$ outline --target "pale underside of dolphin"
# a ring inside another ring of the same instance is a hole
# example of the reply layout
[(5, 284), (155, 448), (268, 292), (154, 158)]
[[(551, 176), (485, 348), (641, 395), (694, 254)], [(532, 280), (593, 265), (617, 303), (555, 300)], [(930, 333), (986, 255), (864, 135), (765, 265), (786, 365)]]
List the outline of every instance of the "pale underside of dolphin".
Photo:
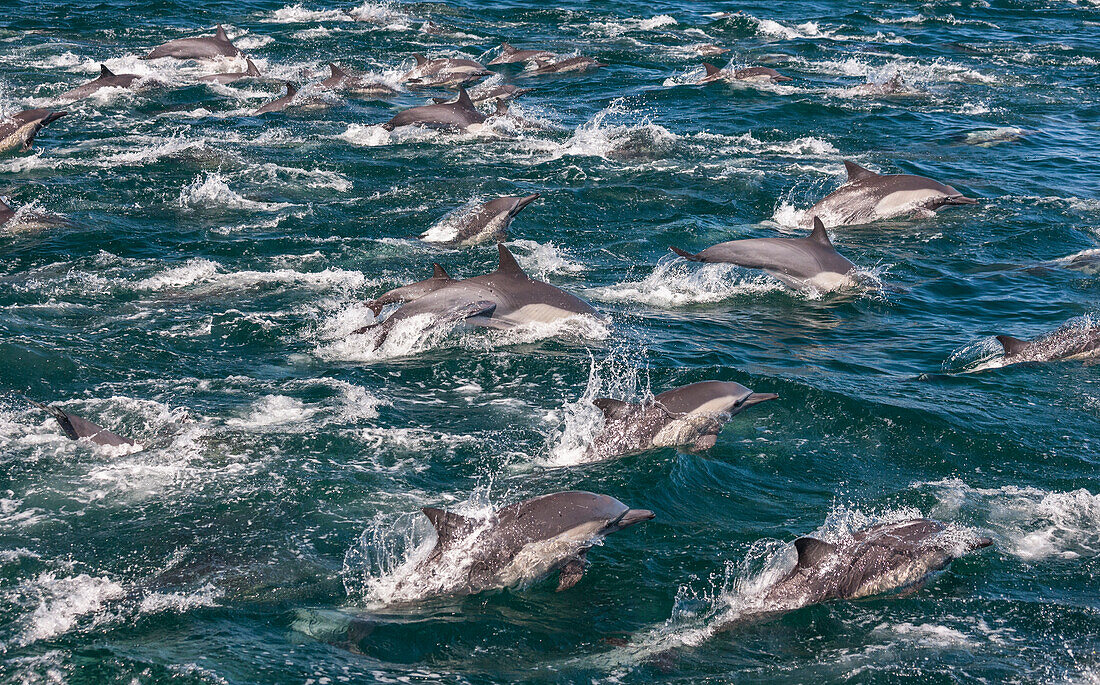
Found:
[(608, 458), (655, 448), (685, 446), (702, 451), (713, 447), (722, 428), (733, 417), (749, 406), (778, 398), (774, 393), (756, 393), (737, 382), (704, 381), (662, 392), (645, 403), (632, 403), (601, 397), (593, 402), (604, 414), (605, 425), (588, 449), (590, 458)]
[(720, 243), (695, 254), (690, 253), (675, 247), (671, 248), (676, 254), (693, 261), (713, 263), (729, 263), (748, 268), (764, 270), (792, 288), (799, 289), (810, 287), (829, 290), (854, 284), (854, 265), (834, 248), (821, 221), (815, 217), (813, 231), (806, 238), (770, 238), (737, 240)]
[(928, 217), (934, 215), (935, 211), (945, 206), (977, 204), (977, 200), (966, 197), (952, 187), (926, 177), (904, 174), (879, 174), (864, 168), (850, 161), (844, 161), (848, 178), (846, 183), (807, 210), (804, 217), (819, 217), (829, 226), (864, 224), (879, 220), (905, 216)]
[(48, 413), (55, 418), (68, 438), (72, 440), (87, 439), (95, 444), (103, 446), (119, 446), (123, 445), (132, 446), (136, 444), (133, 440), (116, 434), (91, 422), (66, 412), (56, 407), (43, 404), (30, 399), (26, 398), (29, 403)]
[(1011, 363), (1074, 360), (1086, 360), (1100, 357), (1100, 326), (1090, 326), (1066, 325), (1056, 331), (1029, 341), (1005, 335), (995, 336), (1003, 348), (1005, 361)]
[(114, 88), (131, 89), (137, 81), (141, 80), (141, 76), (134, 74), (115, 74), (105, 65), (101, 64), (100, 76), (94, 80), (70, 90), (60, 95), (59, 98), (63, 100), (75, 100), (87, 97), (104, 88)]
[(764, 599), (765, 610), (784, 611), (836, 599), (853, 599), (897, 591), (912, 592), (919, 590), (931, 575), (946, 568), (957, 556), (993, 544), (989, 538), (976, 538), (969, 540), (954, 540), (944, 535), (946, 528), (942, 523), (927, 519), (912, 519), (906, 521), (877, 525), (855, 533), (849, 538), (833, 544), (809, 536), (800, 538), (793, 542), (798, 556), (794, 568), (766, 592)]
[(435, 231), (429, 231), (421, 235), (419, 239), (429, 242), (452, 245), (472, 245), (491, 240), (500, 241), (507, 237), (507, 231), (513, 218), (529, 204), (541, 196), (537, 193), (521, 197), (512, 196), (500, 197), (480, 205), (465, 214), (449, 227), (454, 234), (437, 235)]
[(234, 57), (242, 53), (230, 41), (222, 25), (218, 24), (214, 35), (178, 39), (167, 42), (155, 48), (141, 59), (149, 60), (167, 57), (183, 60), (189, 59), (202, 60), (215, 59), (221, 57)]
[(423, 509), (436, 531), (437, 539), (429, 556), (419, 564), (418, 573), (429, 574), (440, 565), (462, 564), (466, 578), (450, 590), (454, 594), (471, 594), (490, 589), (530, 584), (559, 571), (558, 592), (573, 587), (583, 576), (587, 563), (587, 552), (609, 534), (655, 517), (652, 511), (628, 508), (614, 497), (573, 490), (546, 495), (510, 505), (496, 511), (487, 522), (432, 508)]
[(382, 126), (385, 130), (390, 131), (403, 126), (419, 126), (441, 130), (460, 131), (466, 130), (475, 125), (484, 123), (487, 117), (478, 111), (466, 90), (462, 88), (456, 100), (411, 108), (400, 112)]
[(7, 152), (16, 149), (23, 151), (29, 150), (32, 146), (35, 137), (43, 127), (66, 115), (65, 111), (53, 111), (46, 109), (32, 109), (22, 111), (4, 120), (0, 120), (0, 153)]

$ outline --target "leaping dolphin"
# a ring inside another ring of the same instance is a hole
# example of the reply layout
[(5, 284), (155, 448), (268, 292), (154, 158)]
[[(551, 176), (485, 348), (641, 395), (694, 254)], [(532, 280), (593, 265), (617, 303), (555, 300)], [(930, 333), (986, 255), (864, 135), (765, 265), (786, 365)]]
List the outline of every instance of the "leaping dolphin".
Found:
[(733, 240), (715, 245), (694, 255), (676, 247), (671, 248), (677, 255), (693, 261), (713, 263), (729, 263), (744, 267), (765, 270), (789, 287), (796, 289), (814, 288), (830, 290), (853, 284), (854, 264), (838, 253), (833, 246), (821, 221), (815, 217), (813, 231), (805, 238), (772, 238)]
[(51, 414), (57, 421), (69, 439), (74, 440), (85, 438), (98, 445), (105, 446), (135, 445), (134, 440), (118, 435), (91, 422), (66, 412), (56, 407), (47, 405), (25, 398), (30, 404)]
[(208, 60), (223, 57), (234, 57), (240, 55), (241, 51), (233, 45), (226, 34), (222, 25), (218, 23), (215, 35), (211, 36), (204, 36), (172, 40), (157, 47), (140, 59), (149, 60), (167, 57), (183, 60), (191, 59), (200, 60)]
[(876, 525), (856, 533), (846, 540), (833, 544), (808, 536), (794, 541), (798, 561), (791, 571), (767, 591), (764, 601), (769, 610), (788, 610), (835, 599), (853, 599), (900, 590), (912, 592), (919, 590), (931, 575), (944, 569), (958, 556), (991, 545), (993, 540), (983, 537), (967, 542), (952, 541), (944, 537), (945, 526), (939, 522), (927, 519), (913, 519), (908, 521)]
[(488, 63), (490, 65), (498, 65), (518, 63), (539, 59), (546, 60), (552, 60), (557, 56), (551, 51), (530, 49), (524, 50), (518, 49), (506, 42), (501, 44), (499, 54)]
[(966, 197), (952, 187), (926, 177), (904, 174), (879, 175), (850, 161), (844, 161), (848, 178), (846, 183), (807, 210), (806, 216), (821, 217), (833, 226), (863, 224), (878, 220), (910, 215), (927, 218), (944, 206), (977, 204), (977, 200)]
[(458, 98), (453, 101), (415, 107), (400, 112), (381, 126), (389, 132), (399, 127), (415, 125), (444, 130), (465, 130), (474, 125), (483, 123), (488, 118), (476, 109), (466, 89), (460, 89)]
[(448, 86), (459, 85), (480, 79), (493, 73), (476, 61), (463, 58), (442, 58), (430, 60), (420, 53), (414, 53), (413, 57), (416, 61), (416, 66), (404, 75), (403, 80), (410, 85), (421, 86)]
[(1051, 333), (1026, 341), (1006, 335), (995, 336), (1003, 348), (1005, 361), (1012, 363), (1047, 361), (1078, 360), (1088, 359), (1100, 356), (1100, 326), (1088, 326), (1066, 325)]
[(581, 580), (585, 571), (588, 551), (610, 534), (656, 517), (652, 510), (632, 509), (613, 497), (580, 491), (570, 491), (545, 495), (507, 506), (495, 512), (487, 522), (432, 508), (422, 509), (436, 530), (437, 540), (430, 554), (416, 569), (419, 575), (445, 573), (444, 566), (461, 565), (467, 577), (450, 591), (454, 594), (471, 594), (491, 589), (530, 584), (559, 571), (557, 591), (569, 589)]
[(556, 74), (586, 71), (607, 66), (607, 64), (586, 56), (577, 56), (555, 61), (535, 60), (536, 68), (521, 72), (517, 77), (529, 77), (550, 74)]
[(32, 146), (35, 137), (43, 127), (68, 114), (64, 111), (54, 111), (46, 109), (32, 109), (20, 112), (5, 120), (0, 121), (0, 153), (5, 153), (17, 148), (23, 151), (29, 150)]
[(435, 231), (428, 231), (421, 235), (420, 239), (425, 241), (446, 244), (472, 245), (490, 240), (502, 241), (506, 238), (507, 230), (513, 218), (529, 204), (541, 196), (537, 193), (522, 197), (507, 196), (498, 198), (480, 205), (467, 213), (450, 228), (454, 230), (446, 235), (437, 235)]
[(230, 72), (214, 74), (203, 76), (198, 79), (201, 82), (210, 82), (222, 84), (229, 84), (245, 78), (253, 78), (261, 76), (260, 71), (250, 59), (245, 58), (247, 69), (243, 72)]
[(130, 89), (136, 81), (140, 80), (142, 77), (136, 74), (114, 74), (106, 65), (101, 64), (100, 76), (87, 83), (65, 92), (58, 97), (63, 100), (76, 100), (88, 97), (104, 88), (115, 88)]
[(703, 381), (660, 393), (647, 402), (639, 404), (607, 398), (596, 399), (592, 403), (604, 413), (605, 426), (588, 449), (589, 457), (603, 459), (663, 447), (689, 446), (697, 450), (709, 449), (715, 445), (718, 435), (726, 423), (747, 407), (766, 401), (777, 399), (778, 395), (771, 393), (756, 393), (737, 382)]
[(333, 90), (342, 90), (363, 97), (396, 95), (398, 91), (381, 82), (365, 78), (358, 74), (352, 74), (340, 68), (335, 63), (329, 63), (330, 76), (322, 81), (320, 85), (325, 88)]

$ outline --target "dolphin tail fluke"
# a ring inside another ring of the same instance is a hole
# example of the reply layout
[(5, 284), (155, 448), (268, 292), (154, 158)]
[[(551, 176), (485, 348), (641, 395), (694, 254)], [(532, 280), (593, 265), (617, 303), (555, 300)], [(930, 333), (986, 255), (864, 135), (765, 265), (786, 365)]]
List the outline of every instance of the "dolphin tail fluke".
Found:
[(68, 415), (62, 410), (56, 407), (44, 404), (27, 397), (23, 398), (32, 405), (50, 414), (56, 420), (68, 438), (72, 440), (78, 440), (80, 436), (73, 426)]
[(705, 76), (711, 76), (720, 72), (722, 70), (713, 64), (708, 62), (704, 62), (703, 66), (705, 70)]
[(798, 559), (797, 566), (801, 568), (810, 568), (818, 564), (825, 558), (835, 550), (835, 545), (812, 537), (802, 537), (795, 540), (794, 545), (798, 554)]
[(1013, 356), (1021, 353), (1026, 349), (1028, 342), (1008, 335), (1000, 335), (995, 337), (1002, 346), (1006, 356)]
[(679, 256), (692, 261), (697, 261), (701, 262), (705, 261), (696, 254), (690, 253), (686, 251), (676, 247), (670, 247), (671, 251)]
[(845, 160), (844, 163), (848, 178), (848, 182), (851, 182), (863, 179), (876, 177), (880, 175), (849, 160)]
[(106, 65), (101, 63), (100, 78), (108, 78), (116, 76)]

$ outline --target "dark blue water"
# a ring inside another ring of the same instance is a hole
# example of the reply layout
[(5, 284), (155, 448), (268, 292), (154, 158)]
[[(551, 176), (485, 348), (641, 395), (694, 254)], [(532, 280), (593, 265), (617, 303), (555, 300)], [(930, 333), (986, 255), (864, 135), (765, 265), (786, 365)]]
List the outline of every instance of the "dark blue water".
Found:
[[(1093, 3), (1024, 1), (743, 3), (425, 3), (406, 5), (108, 0), (9, 4), (0, 15), (0, 110), (58, 106), (57, 95), (109, 68), (161, 81), (137, 93), (113, 90), (65, 107), (72, 113), (42, 131), (32, 152), (0, 158), (0, 190), (22, 214), (0, 230), (0, 671), (3, 682), (736, 682), (1095, 682), (1098, 677), (1100, 484), (1096, 483), (1100, 374), (1082, 362), (1002, 366), (993, 334), (1028, 338), (1097, 315), (1100, 205), (1100, 8)], [(396, 590), (402, 562), (430, 537), (420, 507), (440, 506), (471, 513), (561, 489), (589, 489), (656, 512), (655, 520), (607, 538), (578, 587), (555, 594), (554, 581), (462, 598), (434, 597), (429, 587)], [(526, 330), (397, 336), (377, 351), (353, 331), (372, 320), (364, 302), (394, 286), (428, 277), (434, 260), (463, 277), (495, 268), (495, 246), (443, 250), (414, 240), (452, 211), (476, 200), (542, 193), (515, 221), (508, 244), (531, 274), (589, 299), (610, 321)], [(377, 124), (439, 92), (406, 92), (389, 102), (324, 97), (328, 107), (251, 117), (289, 81), (318, 82), (332, 60), (395, 84), (417, 52), (490, 60), (500, 42), (595, 56), (610, 66), (584, 74), (535, 80), (512, 110), (542, 130), (496, 120), (479, 133), (385, 132)], [(776, 575), (795, 537), (813, 532), (831, 539), (874, 522), (930, 515), (995, 541), (908, 597), (833, 603), (746, 622), (740, 613)], [(859, 266), (868, 285), (836, 292), (794, 293), (761, 273), (673, 259), (669, 246), (695, 250), (728, 239), (800, 234), (801, 212), (843, 182), (845, 158), (882, 172), (927, 174), (981, 200), (978, 206), (832, 231), (837, 248)], [(733, 380), (782, 397), (739, 415), (705, 454), (663, 449), (610, 462), (582, 463), (583, 446), (600, 424), (589, 399), (609, 395), (628, 400), (701, 379)], [(271, 79), (208, 87), (197, 76), (244, 65), (146, 62), (136, 58), (164, 40), (206, 32), (218, 21)], [(140, 452), (69, 442), (52, 422), (17, 399), (20, 393), (49, 401), (143, 442)], [(690, 86), (703, 61), (691, 47), (709, 42), (731, 49), (718, 64), (772, 66), (795, 80), (769, 87)], [(918, 95), (872, 99), (854, 89), (901, 74)], [(424, 18), (444, 28), (440, 35), (420, 32)]]

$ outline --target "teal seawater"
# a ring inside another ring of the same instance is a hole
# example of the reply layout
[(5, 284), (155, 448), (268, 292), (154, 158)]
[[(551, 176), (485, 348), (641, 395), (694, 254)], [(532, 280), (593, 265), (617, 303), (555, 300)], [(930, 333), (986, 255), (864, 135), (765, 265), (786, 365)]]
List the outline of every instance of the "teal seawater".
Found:
[[(1100, 246), (1100, 9), (1095, 3), (1018, 0), (702, 4), (685, 2), (327, 4), (310, 0), (56, 2), (8, 2), (0, 16), (0, 109), (56, 106), (56, 95), (95, 76), (100, 62), (166, 83), (139, 93), (112, 92), (65, 107), (73, 113), (43, 130), (32, 153), (0, 158), (0, 194), (65, 223), (0, 230), (0, 648), (2, 682), (995, 682), (1095, 682), (1100, 676), (1100, 485), (1096, 480), (1100, 379), (1095, 366), (1068, 362), (995, 368), (993, 334), (1031, 337), (1097, 312), (1098, 270), (1066, 265)], [(420, 506), (481, 510), (561, 489), (589, 489), (656, 512), (656, 520), (609, 537), (578, 587), (556, 594), (553, 582), (478, 596), (394, 602), (385, 581), (426, 532)], [(550, 337), (479, 332), (413, 341), (380, 356), (347, 336), (370, 319), (363, 302), (394, 286), (428, 277), (433, 260), (466, 277), (495, 267), (496, 248), (437, 249), (414, 238), (475, 197), (542, 193), (513, 223), (509, 244), (530, 273), (586, 298), (611, 320)], [(418, 52), (489, 59), (500, 42), (596, 56), (609, 67), (579, 75), (534, 80), (514, 109), (546, 130), (499, 125), (485, 134), (385, 133), (375, 125), (434, 93), (406, 92), (389, 102), (331, 98), (330, 107), (253, 117), (249, 112), (281, 92), (280, 80), (319, 81), (330, 60), (393, 80)], [(915, 514), (952, 522), (995, 539), (911, 596), (822, 605), (751, 621), (730, 620), (792, 539)], [(859, 290), (805, 296), (756, 273), (672, 259), (670, 245), (695, 250), (730, 238), (798, 234), (797, 215), (842, 182), (844, 158), (884, 171), (928, 174), (982, 201), (924, 218), (834, 229), (834, 243), (878, 283)], [(737, 416), (705, 454), (664, 449), (608, 462), (580, 464), (574, 447), (594, 430), (587, 399), (608, 394), (627, 399), (705, 379), (735, 380), (781, 397)], [(210, 66), (140, 62), (136, 57), (169, 38), (207, 33), (218, 21), (272, 79), (213, 87), (195, 82)], [(796, 80), (774, 87), (691, 86), (700, 42), (731, 48), (721, 62), (771, 65)], [(145, 443), (145, 450), (126, 454), (69, 441), (19, 394), (54, 402)], [(922, 95), (872, 99), (850, 89), (901, 73)], [(425, 18), (443, 27), (437, 35), (419, 31)]]

